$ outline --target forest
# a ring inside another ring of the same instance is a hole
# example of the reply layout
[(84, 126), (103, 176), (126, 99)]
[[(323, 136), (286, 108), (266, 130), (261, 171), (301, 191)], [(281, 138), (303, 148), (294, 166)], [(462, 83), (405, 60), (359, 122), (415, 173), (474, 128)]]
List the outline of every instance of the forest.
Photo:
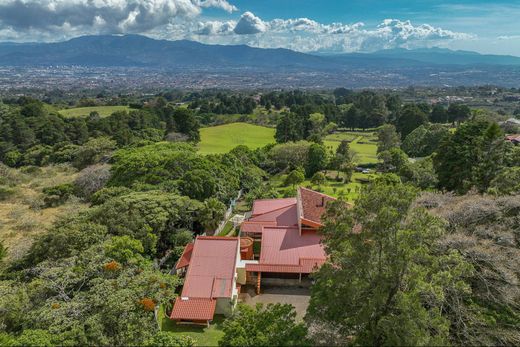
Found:
[[(262, 93), (259, 97), (231, 92), (188, 92), (125, 100), (128, 109), (103, 116), (96, 112), (77, 117), (60, 115), (63, 103), (29, 97), (7, 98), (0, 104), (0, 260), (0, 346), (103, 345), (190, 346), (198, 344), (191, 336), (159, 330), (156, 315), (159, 308), (169, 308), (183, 281), (170, 272), (188, 242), (201, 233), (212, 233), (222, 220), (231, 200), (243, 191), (240, 207), (248, 211), (254, 199), (295, 196), (297, 186), (309, 181), (320, 189), (332, 181), (347, 186), (359, 168), (375, 172), (362, 185), (351, 209), (342, 197), (328, 207), (321, 233), (329, 261), (314, 274), (309, 306), (303, 320), (297, 320), (292, 306), (281, 304), (255, 308), (239, 305), (236, 313), (223, 323), (221, 345), (520, 345), (520, 147), (505, 136), (520, 133), (520, 127), (505, 121), (512, 116), (457, 103), (448, 105), (404, 101), (397, 93), (339, 89), (332, 92), (279, 91)], [(201, 128), (240, 121), (274, 128), (273, 143), (253, 149), (240, 144), (225, 154), (203, 154), (198, 151)], [(350, 132), (374, 132), (378, 163), (363, 163), (346, 136), (332, 149), (326, 146), (328, 136)], [(98, 106), (100, 101), (77, 97), (74, 106)]]

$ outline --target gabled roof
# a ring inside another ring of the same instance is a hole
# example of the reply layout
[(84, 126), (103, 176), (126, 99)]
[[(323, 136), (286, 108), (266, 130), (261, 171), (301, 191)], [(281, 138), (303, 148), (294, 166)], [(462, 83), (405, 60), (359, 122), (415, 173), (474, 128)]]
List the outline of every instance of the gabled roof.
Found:
[[(198, 236), (193, 244), (187, 272), (181, 296), (176, 299), (170, 318), (184, 320), (212, 320), (215, 310), (217, 298), (231, 298), (233, 293), (233, 286), (236, 268), (237, 257), (240, 243), (239, 238), (233, 237), (206, 237)], [(189, 250), (187, 246), (185, 253)]]
[(292, 205), (296, 204), (296, 198), (285, 198), (281, 199), (262, 199), (253, 201), (252, 215), (253, 217), (282, 208)]
[(216, 299), (200, 298), (177, 298), (174, 305), (172, 312), (170, 316), (171, 319), (181, 320), (203, 321), (212, 320), (215, 312), (216, 304)]
[(199, 236), (195, 241), (191, 258), (182, 292), (182, 297), (197, 298), (206, 298), (231, 297), (233, 288), (233, 279), (235, 275), (236, 262), (239, 245), (239, 239), (234, 237), (203, 237)]
[(249, 219), (249, 222), (262, 222), (273, 223), (277, 226), (298, 226), (297, 211), (297, 207), (296, 202), (294, 204), (273, 210), (260, 215), (258, 215)]
[(191, 258), (194, 245), (195, 244), (190, 242), (186, 245), (184, 250), (181, 256), (176, 265), (176, 270), (178, 270), (185, 267), (189, 265)]
[(328, 195), (311, 190), (303, 187), (299, 187), (298, 192), (298, 202), (300, 213), (300, 217), (304, 223), (306, 222), (314, 227), (318, 227), (322, 225), (321, 218), (326, 210), (327, 203), (336, 199)]

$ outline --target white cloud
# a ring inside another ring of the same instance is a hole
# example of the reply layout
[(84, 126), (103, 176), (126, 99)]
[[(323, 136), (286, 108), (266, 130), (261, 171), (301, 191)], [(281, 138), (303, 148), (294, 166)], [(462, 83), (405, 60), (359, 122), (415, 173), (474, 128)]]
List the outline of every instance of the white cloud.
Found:
[(343, 23), (324, 24), (308, 18), (278, 19), (267, 21), (250, 12), (245, 12), (236, 20), (211, 20), (200, 15), (207, 8), (215, 8), (231, 13), (238, 9), (227, 0), (0, 0), (0, 40), (31, 41), (56, 41), (87, 34), (106, 34), (139, 33), (157, 38), (170, 39), (188, 39), (210, 44), (246, 44), (252, 46), (266, 48), (287, 48), (304, 52), (338, 52), (371, 51), (382, 49), (400, 47), (412, 48), (429, 46), (470, 39), (471, 35), (451, 31), (426, 24), (418, 25), (396, 19), (386, 19), (379, 25), (370, 28), (361, 22), (349, 24)]
[(367, 28), (364, 23), (345, 24), (341, 23), (323, 24), (308, 18), (284, 19), (276, 19), (269, 21), (264, 21), (250, 12), (245, 12), (236, 23), (232, 21), (221, 22), (217, 21), (211, 21), (199, 24), (199, 30), (194, 33), (184, 34), (190, 38), (207, 43), (232, 44), (244, 44), (266, 48), (277, 48), (281, 47), (306, 52), (318, 51), (337, 52), (370, 51), (400, 47), (412, 48), (429, 46), (459, 40), (466, 40), (474, 37), (468, 34), (450, 31), (427, 24), (415, 25), (408, 21), (403, 21), (395, 19), (386, 19), (374, 28)]
[(22, 39), (37, 32), (35, 39), (45, 38), (54, 34), (61, 34), (55, 30), (67, 25), (75, 33), (91, 34), (102, 33), (142, 33), (167, 25), (173, 21), (185, 19), (192, 19), (200, 15), (204, 8), (215, 8), (230, 12), (238, 10), (226, 0), (0, 0), (0, 32), (10, 32)]
[(234, 29), (234, 33), (240, 35), (244, 35), (255, 34), (264, 32), (268, 30), (268, 25), (258, 17), (256, 17), (253, 13), (249, 12), (245, 12), (241, 17)]

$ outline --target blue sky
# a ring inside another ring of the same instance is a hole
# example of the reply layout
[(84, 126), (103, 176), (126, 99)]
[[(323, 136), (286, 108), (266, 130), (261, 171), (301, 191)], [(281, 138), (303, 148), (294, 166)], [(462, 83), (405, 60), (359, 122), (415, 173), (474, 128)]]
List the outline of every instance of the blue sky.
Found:
[(439, 47), (470, 50), (487, 53), (520, 55), (520, 0), (515, 1), (465, 0), (461, 1), (425, 0), (410, 1), (398, 0), (22, 0), (0, 0), (0, 41), (58, 41), (85, 34), (115, 34), (136, 33), (164, 39), (191, 39), (206, 43), (231, 44), (245, 44), (261, 47), (282, 47), (307, 52), (317, 51), (338, 53), (375, 50), (400, 47), (406, 48)]

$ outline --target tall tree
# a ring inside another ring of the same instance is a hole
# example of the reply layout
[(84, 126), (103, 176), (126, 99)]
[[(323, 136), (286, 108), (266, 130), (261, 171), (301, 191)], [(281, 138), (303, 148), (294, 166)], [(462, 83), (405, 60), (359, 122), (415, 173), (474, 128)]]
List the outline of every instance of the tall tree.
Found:
[(433, 246), (444, 231), (442, 221), (423, 210), (411, 207), (417, 192), (413, 188), (400, 184), (386, 184), (383, 180), (375, 182), (363, 191), (353, 208), (348, 210), (341, 201), (331, 204), (325, 217), (323, 232), (325, 249), (331, 262), (323, 265), (314, 276), (315, 283), (311, 291), (311, 301), (305, 318), (310, 325), (330, 325), (338, 334), (337, 344), (370, 345), (374, 346), (391, 345), (446, 345), (449, 341), (449, 320), (443, 316), (443, 308), (451, 296), (462, 297), (469, 287), (462, 281), (462, 275), (471, 270), (458, 253), (439, 254)]
[(307, 345), (306, 336), (307, 332), (305, 326), (301, 323), (296, 323), (296, 314), (293, 306), (286, 304), (271, 304), (265, 307), (260, 303), (254, 308), (240, 303), (237, 309), (233, 316), (225, 321), (223, 327), (224, 336), (219, 342), (219, 346), (298, 346)]
[(396, 130), (395, 126), (390, 124), (385, 124), (379, 128), (377, 133), (378, 137), (378, 142), (377, 153), (381, 153), (381, 152), (390, 150), (392, 148), (398, 148), (400, 145), (400, 139), (399, 135)]
[(397, 129), (400, 134), (402, 139), (405, 139), (407, 135), (420, 126), (427, 123), (428, 119), (426, 113), (422, 110), (416, 105), (411, 104), (404, 107), (399, 118), (397, 122)]

